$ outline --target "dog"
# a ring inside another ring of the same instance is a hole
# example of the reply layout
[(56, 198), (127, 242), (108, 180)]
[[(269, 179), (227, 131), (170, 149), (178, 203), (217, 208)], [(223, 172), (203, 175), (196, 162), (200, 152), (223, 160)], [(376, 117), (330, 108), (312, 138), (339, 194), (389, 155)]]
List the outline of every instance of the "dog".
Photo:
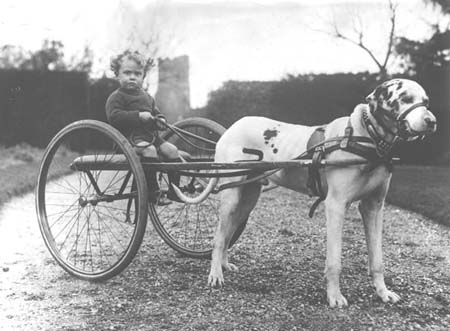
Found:
[[(369, 270), (376, 293), (383, 302), (397, 302), (401, 297), (386, 287), (383, 273), (382, 246), (383, 208), (391, 177), (391, 167), (384, 161), (374, 164), (358, 165), (342, 167), (324, 167), (323, 172), (327, 186), (325, 206), (327, 237), (325, 276), (327, 280), (327, 299), (330, 307), (343, 307), (347, 305), (347, 301), (340, 291), (339, 281), (341, 270), (342, 231), (345, 214), (352, 202), (359, 201), (359, 210), (363, 221), (368, 250)], [(369, 137), (373, 144), (364, 143), (363, 145), (372, 145), (381, 159), (386, 158), (393, 146), (400, 141), (410, 141), (437, 131), (436, 118), (428, 109), (428, 97), (423, 88), (416, 82), (405, 79), (393, 79), (378, 86), (366, 99), (367, 103), (357, 105), (349, 117), (339, 118), (326, 125), (324, 133), (325, 140), (343, 136), (346, 128), (350, 125), (355, 136)], [(244, 117), (233, 124), (218, 141), (216, 148), (215, 162), (233, 162), (239, 160), (254, 160), (255, 156), (244, 153), (243, 148), (260, 150), (264, 161), (284, 161), (293, 159), (305, 152), (308, 141), (317, 127), (289, 124), (262, 117)], [(225, 190), (220, 193), (219, 223), (215, 236), (208, 282), (209, 286), (222, 286), (224, 282), (223, 270), (236, 271), (237, 267), (229, 263), (227, 250), (233, 234), (241, 223), (245, 221), (256, 204), (261, 191), (261, 182), (254, 182)], [(306, 169), (294, 167), (280, 170), (270, 175), (269, 180), (277, 185), (297, 191), (304, 191), (304, 185), (299, 174)], [(197, 198), (189, 198), (178, 191), (180, 198), (187, 203), (197, 203), (205, 199), (219, 180), (213, 178), (204, 191)], [(324, 156), (328, 160), (338, 160), (355, 159), (355, 155), (351, 152), (338, 149)]]

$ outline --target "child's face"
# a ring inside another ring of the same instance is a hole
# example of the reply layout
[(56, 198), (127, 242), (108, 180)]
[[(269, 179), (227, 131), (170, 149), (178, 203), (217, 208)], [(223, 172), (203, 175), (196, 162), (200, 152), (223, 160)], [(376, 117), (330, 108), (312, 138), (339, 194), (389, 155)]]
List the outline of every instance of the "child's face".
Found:
[(121, 86), (122, 87), (128, 90), (136, 90), (141, 88), (143, 84), (144, 74), (142, 66), (141, 66), (133, 60), (125, 58), (122, 62), (118, 75), (118, 80)]

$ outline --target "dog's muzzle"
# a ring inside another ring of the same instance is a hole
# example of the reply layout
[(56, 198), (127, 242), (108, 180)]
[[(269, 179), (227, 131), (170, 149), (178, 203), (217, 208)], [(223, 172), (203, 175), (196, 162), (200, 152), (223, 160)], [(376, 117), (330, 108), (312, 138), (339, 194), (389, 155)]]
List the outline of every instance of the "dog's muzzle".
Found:
[(429, 135), (435, 132), (437, 128), (437, 125), (435, 120), (431, 118), (425, 118), (424, 120), (427, 126), (427, 127), (426, 131), (416, 131), (411, 128), (408, 121), (407, 120), (403, 120), (398, 122), (398, 135), (401, 139), (406, 140), (413, 140), (418, 138), (423, 139), (427, 137)]
[(406, 118), (414, 109), (421, 107), (426, 107), (428, 111), (428, 102), (420, 102), (413, 105), (397, 116), (393, 115), (392, 113), (385, 109), (381, 108), (379, 109), (388, 117), (395, 121), (397, 132), (396, 134), (392, 133), (400, 139), (405, 141), (417, 139), (417, 138), (424, 139), (426, 136), (435, 132), (437, 128), (437, 124), (435, 119), (430, 116), (424, 118), (427, 127), (425, 131), (417, 131), (411, 128), (409, 123)]

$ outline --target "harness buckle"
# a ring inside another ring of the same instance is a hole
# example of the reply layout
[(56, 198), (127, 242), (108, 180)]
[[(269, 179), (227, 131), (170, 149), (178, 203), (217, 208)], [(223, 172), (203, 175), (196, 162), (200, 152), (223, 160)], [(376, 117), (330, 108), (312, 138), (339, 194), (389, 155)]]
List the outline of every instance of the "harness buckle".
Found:
[(325, 147), (324, 145), (321, 145), (316, 147), (315, 146), (314, 153), (321, 153), (325, 152)]
[(378, 155), (383, 158), (387, 156), (390, 152), (392, 148), (392, 144), (390, 144), (383, 140), (379, 140), (376, 145), (377, 145), (377, 149), (376, 150)]
[(347, 126), (345, 129), (345, 134), (343, 138), (340, 143), (340, 148), (343, 149), (347, 149), (349, 142), (350, 138), (353, 134), (353, 129), (351, 126)]
[(347, 149), (349, 143), (349, 139), (348, 137), (344, 137), (340, 143), (340, 148), (344, 150)]

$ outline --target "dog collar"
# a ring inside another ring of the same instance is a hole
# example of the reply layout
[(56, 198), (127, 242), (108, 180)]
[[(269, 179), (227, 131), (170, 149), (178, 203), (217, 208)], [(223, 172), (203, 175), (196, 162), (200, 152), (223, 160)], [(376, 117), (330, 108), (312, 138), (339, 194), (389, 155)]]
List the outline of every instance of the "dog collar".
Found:
[(363, 122), (370, 136), (375, 143), (376, 147), (376, 151), (379, 156), (383, 158), (389, 156), (391, 152), (395, 142), (397, 141), (395, 134), (393, 142), (389, 142), (384, 139), (383, 138), (376, 129), (370, 120), (369, 116), (365, 109), (362, 114)]

